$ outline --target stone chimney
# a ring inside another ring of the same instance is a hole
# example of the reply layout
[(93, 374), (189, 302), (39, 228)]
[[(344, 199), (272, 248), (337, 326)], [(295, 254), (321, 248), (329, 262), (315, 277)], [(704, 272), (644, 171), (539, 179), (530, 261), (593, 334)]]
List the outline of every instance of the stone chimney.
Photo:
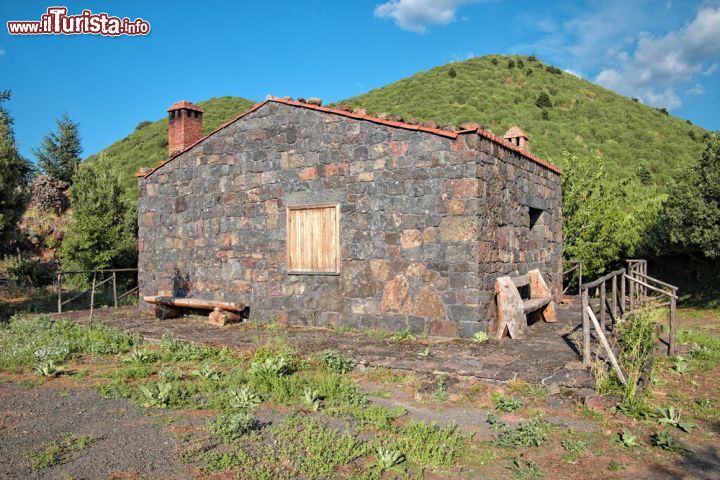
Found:
[(169, 115), (168, 142), (168, 152), (170, 157), (184, 150), (195, 143), (202, 138), (202, 120), (203, 110), (190, 102), (184, 100), (175, 103), (168, 109)]
[(513, 126), (504, 134), (503, 138), (512, 144), (520, 148), (525, 150), (529, 150), (529, 140), (526, 134), (517, 126)]

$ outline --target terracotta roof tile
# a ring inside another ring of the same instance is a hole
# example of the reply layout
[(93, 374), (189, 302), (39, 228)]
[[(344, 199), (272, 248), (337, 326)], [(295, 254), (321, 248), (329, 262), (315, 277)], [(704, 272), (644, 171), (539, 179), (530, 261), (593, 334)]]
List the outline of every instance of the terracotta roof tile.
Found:
[(168, 112), (184, 108), (195, 111), (204, 112), (202, 108), (186, 100), (176, 102), (167, 109)]
[(522, 137), (528, 138), (524, 131), (517, 126), (513, 124), (503, 136), (503, 138), (507, 139), (511, 138)]
[[(474, 128), (453, 132), (437, 128), (433, 128), (396, 121), (384, 119), (350, 111), (320, 106), (283, 98), (272, 97), (255, 105), (250, 109), (240, 114), (222, 125), (182, 151), (175, 154), (146, 172), (136, 172), (135, 177), (147, 177), (178, 156), (187, 151), (219, 131), (270, 102), (280, 103), (293, 106), (315, 110), (371, 122), (378, 124), (415, 131), (419, 131), (454, 139), (461, 135), (476, 133), (481, 136), (538, 164), (560, 175), (561, 170), (556, 166), (533, 155), (529, 152), (516, 146), (486, 130), (479, 128)], [(186, 103), (192, 105), (190, 102), (183, 101), (173, 105), (171, 109), (177, 105)]]

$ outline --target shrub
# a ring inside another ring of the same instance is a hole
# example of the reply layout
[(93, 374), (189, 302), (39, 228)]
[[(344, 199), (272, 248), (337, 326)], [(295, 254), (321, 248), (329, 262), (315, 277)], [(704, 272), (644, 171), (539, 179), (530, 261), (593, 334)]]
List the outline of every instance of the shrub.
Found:
[(510, 59), (507, 64), (507, 68), (510, 69), (511, 69), (515, 68), (515, 64), (514, 60)]
[(436, 425), (418, 421), (414, 421), (407, 424), (401, 431), (396, 441), (391, 444), (404, 453), (408, 459), (422, 466), (433, 468), (451, 467), (459, 457), (463, 455), (468, 445), (468, 439), (457, 432), (456, 425), (449, 425), (440, 429)]
[(249, 385), (245, 385), (240, 388), (229, 390), (229, 404), (232, 409), (246, 410), (254, 408), (262, 402), (262, 399)]
[(226, 440), (231, 441), (235, 440), (253, 430), (256, 425), (256, 421), (251, 413), (247, 412), (238, 412), (236, 413), (219, 415), (216, 419), (208, 423), (206, 426), (208, 430), (220, 436)]
[(535, 103), (537, 107), (542, 108), (540, 109), (552, 108), (553, 105), (549, 96), (546, 92), (541, 92), (538, 96)]
[(141, 130), (143, 128), (147, 126), (152, 125), (153, 122), (151, 121), (142, 121), (138, 123), (135, 128), (135, 131)]
[(22, 283), (28, 283), (34, 285), (46, 285), (52, 282), (52, 270), (46, 265), (18, 253), (15, 255), (6, 256), (3, 262), (3, 265), (9, 278)]
[(142, 385), (139, 387), (144, 399), (143, 405), (146, 407), (151, 407), (164, 408), (169, 406), (171, 398), (172, 384), (159, 382), (159, 383), (152, 385)]
[(448, 71), (448, 76), (451, 78), (455, 78), (457, 75), (457, 73), (455, 69), (451, 67)]
[(547, 72), (557, 75), (562, 75), (562, 70), (556, 67), (552, 66), (547, 66), (546, 69)]
[(338, 373), (349, 373), (354, 367), (354, 362), (352, 358), (344, 356), (335, 350), (324, 350), (319, 356), (322, 363), (328, 370)]
[(494, 397), (495, 408), (497, 411), (504, 412), (508, 413), (520, 409), (523, 405), (521, 401), (511, 397), (500, 394)]

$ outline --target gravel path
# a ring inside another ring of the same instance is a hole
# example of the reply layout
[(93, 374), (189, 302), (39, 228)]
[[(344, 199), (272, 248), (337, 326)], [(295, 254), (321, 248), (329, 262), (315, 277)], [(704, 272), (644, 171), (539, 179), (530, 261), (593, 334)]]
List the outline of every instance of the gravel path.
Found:
[[(179, 445), (178, 440), (158, 423), (172, 415), (168, 412), (142, 409), (125, 400), (104, 400), (94, 390), (73, 388), (66, 390), (45, 386), (30, 388), (7, 382), (0, 384), (0, 479), (85, 479), (130, 478), (177, 479), (192, 478), (190, 469), (179, 461), (175, 453)], [(65, 463), (34, 471), (27, 457), (29, 453), (41, 451), (51, 442), (60, 440), (66, 434), (89, 435), (94, 439), (88, 448), (64, 455)]]

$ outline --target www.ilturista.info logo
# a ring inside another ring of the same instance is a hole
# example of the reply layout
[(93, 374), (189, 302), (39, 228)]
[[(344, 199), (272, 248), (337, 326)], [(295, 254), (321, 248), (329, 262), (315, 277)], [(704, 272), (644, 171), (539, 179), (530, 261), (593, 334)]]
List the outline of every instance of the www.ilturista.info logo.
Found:
[(7, 21), (8, 34), (15, 35), (61, 35), (90, 34), (107, 36), (136, 35), (148, 35), (150, 31), (150, 23), (141, 18), (133, 20), (111, 16), (104, 12), (96, 14), (84, 9), (80, 15), (67, 15), (68, 8), (59, 6), (47, 8), (47, 12), (41, 16), (40, 21)]

